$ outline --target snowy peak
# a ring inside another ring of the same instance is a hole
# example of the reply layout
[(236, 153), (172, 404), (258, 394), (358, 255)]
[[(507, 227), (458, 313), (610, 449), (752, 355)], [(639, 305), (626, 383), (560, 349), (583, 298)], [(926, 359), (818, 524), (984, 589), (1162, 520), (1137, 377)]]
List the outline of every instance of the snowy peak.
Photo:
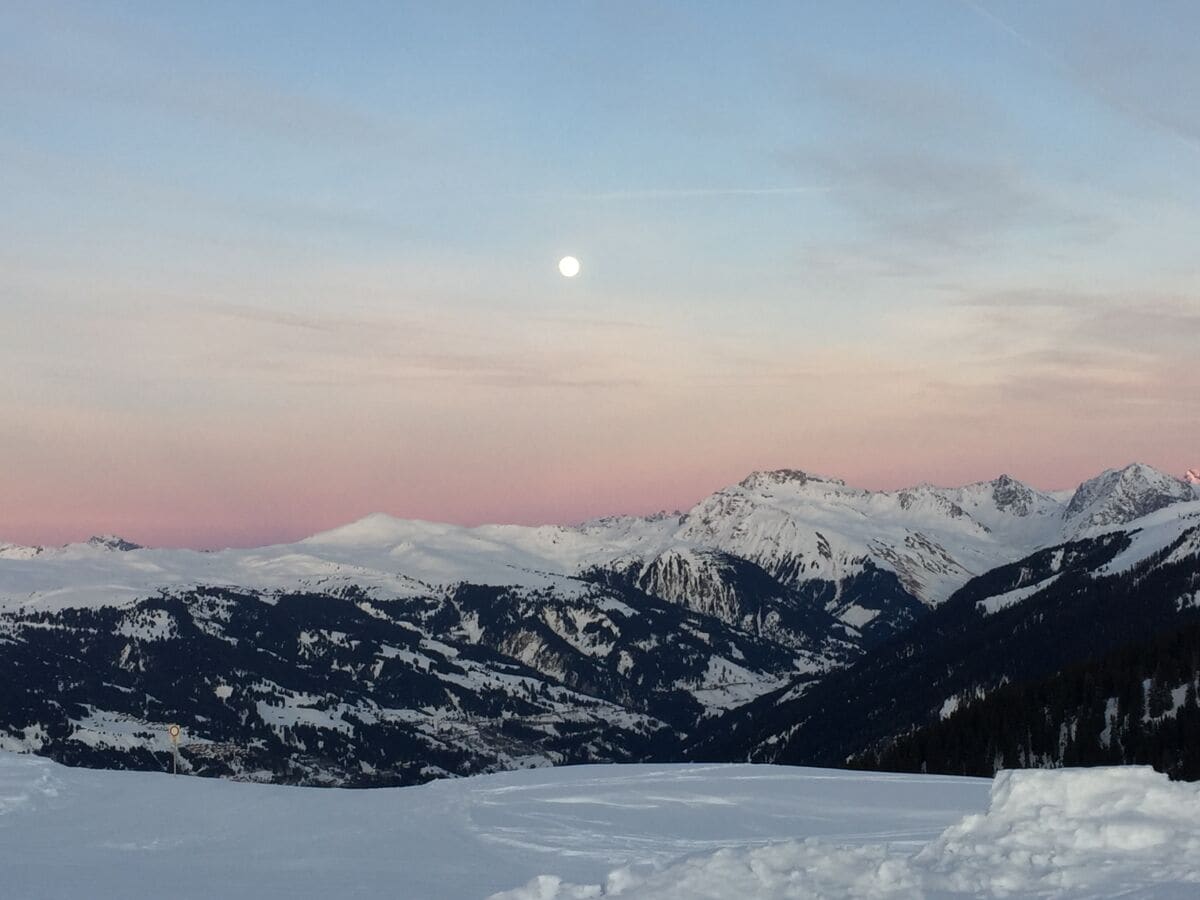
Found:
[(38, 546), (26, 546), (4, 542), (0, 542), (0, 559), (20, 560), (31, 559), (43, 553), (45, 548)]
[(119, 536), (110, 534), (93, 536), (83, 542), (73, 543), (58, 547), (29, 546), (0, 542), (0, 560), (29, 560), (41, 556), (56, 557), (65, 554), (69, 556), (75, 551), (81, 548), (109, 552), (124, 552), (146, 549), (141, 545), (127, 540)]
[(1194, 499), (1195, 491), (1186, 482), (1141, 463), (1133, 463), (1120, 469), (1110, 469), (1084, 483), (1077, 489), (1064, 513), (1068, 533), (1078, 533), (1089, 528), (1124, 524), (1173, 504)]
[(1200, 486), (1200, 467), (1188, 469), (1183, 479), (1188, 483), (1194, 486)]
[(963, 510), (970, 518), (986, 528), (999, 540), (1018, 546), (1031, 547), (1056, 538), (1061, 530), (1064, 499), (1037, 490), (1007, 475), (1002, 475), (995, 479), (971, 484), (958, 488), (936, 490)]
[(353, 522), (310, 536), (299, 543), (312, 544), (374, 547), (393, 545), (425, 536), (430, 536), (460, 530), (455, 526), (399, 518), (383, 513), (373, 513)]
[(90, 547), (117, 552), (125, 552), (142, 549), (141, 545), (129, 541), (115, 535), (100, 535), (91, 537), (84, 543)]
[(964, 518), (968, 515), (960, 505), (947, 497), (944, 492), (932, 486), (922, 485), (915, 488), (902, 489), (895, 494), (901, 512), (917, 511), (937, 514), (950, 519)]
[(1003, 474), (991, 482), (992, 492), (992, 498), (998, 510), (1006, 511), (1019, 516), (1028, 516), (1033, 510), (1035, 506), (1035, 491), (1007, 474)]
[(820, 485), (840, 487), (845, 487), (845, 482), (839, 479), (829, 478), (794, 469), (779, 469), (767, 471), (755, 471), (740, 482), (738, 486), (747, 490), (755, 491), (768, 490), (775, 487), (786, 486), (792, 488), (802, 488), (811, 482)]

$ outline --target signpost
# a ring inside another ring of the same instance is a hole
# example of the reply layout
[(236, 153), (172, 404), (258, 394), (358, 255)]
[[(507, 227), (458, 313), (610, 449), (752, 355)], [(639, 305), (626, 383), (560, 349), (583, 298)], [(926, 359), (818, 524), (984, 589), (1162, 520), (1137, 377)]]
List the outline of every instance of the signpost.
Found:
[(168, 727), (168, 733), (172, 742), (173, 752), (172, 775), (177, 774), (178, 762), (178, 744), (181, 731), (180, 725), (173, 724)]

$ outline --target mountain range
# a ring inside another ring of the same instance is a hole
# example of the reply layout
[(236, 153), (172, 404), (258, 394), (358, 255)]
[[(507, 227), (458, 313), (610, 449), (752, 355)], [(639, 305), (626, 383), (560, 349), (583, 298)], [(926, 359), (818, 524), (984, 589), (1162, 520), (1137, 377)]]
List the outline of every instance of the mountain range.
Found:
[(37, 752), (74, 764), (148, 769), (168, 765), (167, 723), (184, 726), (181, 767), (194, 772), (249, 779), (320, 784), (391, 784), (526, 766), (576, 762), (717, 758), (846, 764), (865, 753), (880, 761), (900, 737), (949, 718), (1005, 686), (1047, 678), (1139, 639), (1150, 640), (1199, 616), (1200, 493), (1194, 484), (1137, 463), (1102, 473), (1069, 492), (1041, 492), (1007, 476), (962, 487), (871, 491), (796, 470), (758, 472), (678, 513), (594, 520), (577, 526), (453, 526), (374, 515), (289, 545), (207, 552), (144, 548), (113, 535), (53, 549), (0, 544), (0, 747)]

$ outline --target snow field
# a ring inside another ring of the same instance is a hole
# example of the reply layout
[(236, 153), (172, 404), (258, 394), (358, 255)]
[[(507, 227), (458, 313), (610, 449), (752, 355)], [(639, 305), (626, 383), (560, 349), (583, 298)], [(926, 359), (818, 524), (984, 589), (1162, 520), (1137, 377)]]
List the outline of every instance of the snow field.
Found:
[(1172, 783), (1146, 766), (1068, 770), (1003, 771), (994, 779), (988, 812), (967, 816), (915, 853), (902, 842), (867, 843), (854, 846), (816, 838), (762, 846), (724, 849), (642, 875), (629, 867), (612, 871), (603, 884), (570, 884), (557, 875), (541, 875), (524, 886), (493, 895), (492, 900), (573, 900), (592, 897), (620, 897), (626, 900), (722, 900), (831, 897), (1102, 897), (1139, 896), (1194, 898), (1200, 895), (1200, 785)]
[(7, 898), (130, 898), (164, 891), (177, 898), (387, 897), (396, 900), (572, 900), (616, 896), (625, 900), (729, 900), (733, 898), (1174, 897), (1200, 897), (1200, 785), (1175, 783), (1145, 767), (1007, 772), (989, 780), (744, 765), (586, 766), (536, 770), (437, 782), (417, 788), (346, 790), (281, 787), (145, 773), (71, 769), (38, 757), (0, 753), (0, 896)]
[(444, 780), (413, 788), (354, 790), (284, 787), (159, 774), (66, 768), (40, 757), (0, 753), (0, 897), (4, 900), (125, 900), (162, 894), (177, 900), (299, 900), (303, 898), (387, 898), (391, 900), (480, 900), (552, 871), (563, 884), (598, 885), (615, 869), (640, 877), (725, 848), (772, 847), (790, 839), (820, 836), (831, 844), (894, 841), (915, 850), (986, 801), (987, 780), (886, 775), (751, 765), (578, 766)]

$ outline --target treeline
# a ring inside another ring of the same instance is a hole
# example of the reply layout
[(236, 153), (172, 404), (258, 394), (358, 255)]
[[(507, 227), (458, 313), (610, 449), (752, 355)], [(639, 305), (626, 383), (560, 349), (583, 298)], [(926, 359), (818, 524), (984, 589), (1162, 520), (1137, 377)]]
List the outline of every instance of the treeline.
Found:
[(1191, 623), (1150, 640), (1133, 644), (1032, 683), (1005, 686), (956, 710), (948, 718), (912, 731), (882, 746), (852, 758), (852, 767), (876, 770), (990, 776), (1002, 768), (1147, 764), (1177, 780), (1200, 780), (1200, 707), (1197, 696), (1200, 678), (1200, 623)]

